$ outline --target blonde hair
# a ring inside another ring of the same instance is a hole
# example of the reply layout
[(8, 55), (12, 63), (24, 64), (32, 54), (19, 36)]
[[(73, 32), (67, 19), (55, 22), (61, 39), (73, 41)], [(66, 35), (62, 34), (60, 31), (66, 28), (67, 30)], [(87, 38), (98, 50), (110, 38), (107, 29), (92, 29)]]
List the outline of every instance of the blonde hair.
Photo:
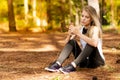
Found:
[(88, 5), (89, 6), (85, 6), (82, 10), (84, 10), (89, 14), (92, 19), (91, 24), (91, 26), (95, 26), (98, 27), (99, 31), (99, 37), (102, 38), (102, 33), (101, 24), (99, 18), (99, 16), (98, 16), (96, 11), (93, 7)]

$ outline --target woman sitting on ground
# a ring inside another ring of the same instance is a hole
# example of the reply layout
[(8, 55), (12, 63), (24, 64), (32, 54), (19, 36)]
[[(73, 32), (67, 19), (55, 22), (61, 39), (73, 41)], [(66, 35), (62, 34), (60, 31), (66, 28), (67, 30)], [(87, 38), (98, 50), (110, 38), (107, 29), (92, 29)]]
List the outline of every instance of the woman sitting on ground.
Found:
[[(83, 26), (78, 27), (74, 27), (74, 25), (70, 25), (69, 27), (67, 39), (66, 38), (67, 42), (61, 52), (59, 56), (52, 64), (45, 68), (45, 70), (53, 72), (60, 71), (63, 73), (67, 73), (75, 71), (77, 66), (81, 67), (81, 68), (85, 67), (86, 68), (97, 68), (97, 67), (105, 65), (105, 60), (102, 50), (102, 33), (101, 26), (98, 15), (97, 15), (96, 11), (93, 7), (89, 6), (85, 6), (82, 10), (81, 19), (81, 25)], [(62, 66), (63, 62), (68, 58), (71, 53), (73, 53), (75, 59), (72, 62), (65, 66)], [(80, 47), (75, 39), (75, 38), (70, 39), (72, 38), (70, 37), (76, 37), (80, 39), (80, 42), (82, 46), (82, 48)]]

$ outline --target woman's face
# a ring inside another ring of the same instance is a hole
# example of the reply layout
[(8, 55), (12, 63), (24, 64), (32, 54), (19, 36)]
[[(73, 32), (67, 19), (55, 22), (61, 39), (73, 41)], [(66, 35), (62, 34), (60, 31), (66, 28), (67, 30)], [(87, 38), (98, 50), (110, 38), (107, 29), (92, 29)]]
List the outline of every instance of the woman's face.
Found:
[(90, 26), (90, 24), (92, 20), (89, 14), (84, 10), (82, 11), (81, 20), (81, 24), (86, 27), (89, 26)]

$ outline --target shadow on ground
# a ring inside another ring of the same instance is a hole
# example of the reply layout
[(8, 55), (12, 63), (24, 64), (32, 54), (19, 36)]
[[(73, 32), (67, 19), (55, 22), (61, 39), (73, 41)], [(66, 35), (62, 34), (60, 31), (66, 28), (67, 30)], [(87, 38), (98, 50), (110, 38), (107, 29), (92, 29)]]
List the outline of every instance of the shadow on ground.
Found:
[[(120, 80), (120, 64), (115, 62), (120, 59), (120, 52), (119, 48), (120, 44), (120, 35), (110, 34), (104, 34), (103, 37), (103, 49), (106, 60), (106, 64), (104, 67), (100, 67), (96, 69), (89, 69), (77, 68), (77, 71), (69, 74), (55, 73), (51, 73), (44, 70), (45, 67), (49, 65), (48, 64), (55, 60), (58, 56), (65, 43), (64, 42), (65, 37), (66, 33), (51, 33), (47, 34), (43, 33), (33, 33), (35, 34), (27, 33), (23, 34), (19, 33), (8, 33), (4, 34), (1, 34), (0, 37), (0, 79), (3, 80), (92, 80), (92, 78), (96, 76), (98, 79), (99, 80)], [(69, 59), (65, 61), (64, 66), (73, 60), (72, 54)]]

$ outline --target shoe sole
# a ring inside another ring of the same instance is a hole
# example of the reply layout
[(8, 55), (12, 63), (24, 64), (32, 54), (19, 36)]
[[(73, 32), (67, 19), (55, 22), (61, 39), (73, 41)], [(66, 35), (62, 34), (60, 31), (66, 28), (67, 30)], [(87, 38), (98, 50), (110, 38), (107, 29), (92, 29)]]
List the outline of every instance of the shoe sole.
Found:
[(50, 72), (59, 72), (59, 70), (55, 70), (48, 68), (46, 68), (44, 69)]
[(61, 68), (58, 70), (64, 74), (69, 74), (69, 72), (67, 72), (63, 71)]

